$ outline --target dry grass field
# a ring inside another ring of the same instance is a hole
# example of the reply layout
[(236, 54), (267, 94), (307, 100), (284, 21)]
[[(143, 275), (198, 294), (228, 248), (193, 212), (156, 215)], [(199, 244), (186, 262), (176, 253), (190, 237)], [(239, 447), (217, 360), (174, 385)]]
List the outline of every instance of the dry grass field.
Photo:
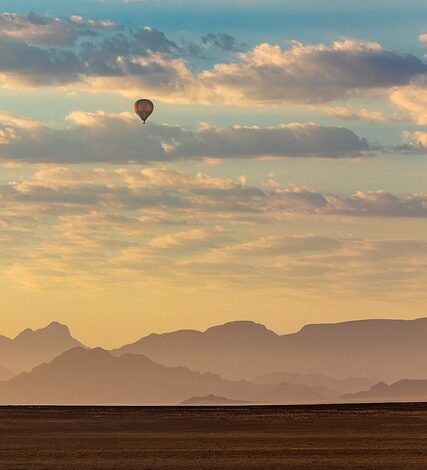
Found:
[(229, 469), (368, 469), (425, 470), (427, 466), (427, 404), (392, 404), (388, 405), (341, 405), (331, 406), (182, 408), (178, 407), (139, 408), (101, 407), (0, 407), (0, 468), (10, 470), (69, 469), (148, 469), (152, 470)]

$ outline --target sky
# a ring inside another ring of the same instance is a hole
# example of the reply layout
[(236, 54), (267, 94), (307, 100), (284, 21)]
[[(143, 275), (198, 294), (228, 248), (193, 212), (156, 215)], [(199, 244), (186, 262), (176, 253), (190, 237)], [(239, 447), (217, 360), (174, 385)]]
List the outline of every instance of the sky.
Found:
[[(427, 247), (427, 5), (425, 1), (259, 0), (62, 0), (2, 0), (0, 16), (0, 306), (0, 333), (12, 337), (27, 327), (39, 328), (54, 320), (68, 324), (75, 336), (90, 346), (116, 347), (147, 334), (185, 328), (204, 329), (227, 321), (254, 320), (280, 333), (294, 332), (307, 323), (325, 323), (367, 318), (414, 318), (426, 315)], [(142, 97), (154, 101), (156, 110), (145, 126), (133, 112), (133, 102)]]

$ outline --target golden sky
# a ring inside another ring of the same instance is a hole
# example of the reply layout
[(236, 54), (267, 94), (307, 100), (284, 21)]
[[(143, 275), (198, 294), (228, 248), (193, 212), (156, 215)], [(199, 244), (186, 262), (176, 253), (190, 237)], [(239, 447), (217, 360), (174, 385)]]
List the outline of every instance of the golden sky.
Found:
[[(316, 12), (328, 13), (328, 24), (322, 24), (304, 2), (269, 2), (270, 11), (255, 1), (244, 10), (238, 2), (207, 2), (205, 9), (192, 10), (190, 1), (149, 3), (85, 2), (85, 16), (78, 15), (68, 0), (59, 6), (23, 0), (18, 12), (11, 8), (0, 14), (0, 317), (0, 332), (11, 337), (26, 327), (38, 328), (54, 320), (68, 324), (75, 336), (89, 345), (116, 346), (146, 334), (185, 328), (203, 329), (222, 322), (247, 319), (263, 323), (280, 333), (295, 331), (307, 323), (335, 322), (362, 318), (413, 318), (425, 315), (427, 270), (427, 193), (425, 185), (427, 141), (427, 65), (425, 61), (426, 33), (412, 0), (402, 9), (401, 1), (388, 1), (389, 11), (401, 18), (401, 41), (397, 45), (391, 16), (385, 15), (381, 28), (369, 21), (385, 4), (360, 1), (358, 11), (323, 0), (316, 2)], [(145, 127), (131, 111), (137, 98), (152, 98), (157, 108)], [(295, 20), (284, 33), (276, 19)], [(188, 12), (180, 27), (166, 4), (178, 15)], [(354, 14), (363, 19), (367, 29), (359, 30)]]

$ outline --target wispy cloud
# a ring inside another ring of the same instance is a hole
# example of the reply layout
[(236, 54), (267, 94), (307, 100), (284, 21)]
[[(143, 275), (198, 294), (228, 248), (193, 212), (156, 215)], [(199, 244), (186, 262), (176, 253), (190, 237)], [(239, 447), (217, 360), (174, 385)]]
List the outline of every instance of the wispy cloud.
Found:
[(309, 292), (340, 288), (341, 293), (364, 288), (366, 295), (379, 294), (386, 286), (421, 285), (427, 274), (427, 244), (422, 240), (358, 238), (353, 236), (322, 236), (301, 231), (297, 234), (287, 234), (289, 221), (300, 218), (314, 227), (321, 221), (334, 221), (347, 231), (357, 217), (359, 223), (374, 218), (402, 220), (427, 218), (427, 194), (395, 195), (381, 191), (368, 192), (360, 191), (352, 195), (340, 195), (313, 191), (299, 187), (286, 188), (271, 182), (267, 187), (251, 186), (243, 177), (235, 181), (202, 173), (193, 174), (155, 166), (147, 168), (134, 167), (110, 168), (55, 166), (41, 166), (31, 177), (22, 176), (11, 183), (0, 186), (0, 261), (3, 267), (1, 276), (30, 289), (48, 289), (65, 286), (69, 289), (103, 289), (109, 286), (146, 284), (159, 287), (178, 288), (186, 285), (247, 288), (255, 285), (267, 291), (285, 285), (287, 289)]

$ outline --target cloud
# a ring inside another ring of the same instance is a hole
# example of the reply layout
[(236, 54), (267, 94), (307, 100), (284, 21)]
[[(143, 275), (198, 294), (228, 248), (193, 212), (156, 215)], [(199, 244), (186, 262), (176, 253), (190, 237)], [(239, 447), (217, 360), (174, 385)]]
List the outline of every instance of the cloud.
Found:
[(34, 13), (23, 14), (9, 13), (0, 13), (0, 37), (26, 42), (33, 45), (51, 46), (55, 46), (63, 48), (71, 48), (75, 43), (78, 38), (88, 36), (97, 36), (96, 30), (105, 30), (117, 28), (117, 24), (109, 20), (98, 20), (86, 19), (81, 16), (74, 15), (67, 19), (63, 19), (56, 17), (38, 15)]
[[(170, 55), (180, 52), (175, 42), (169, 40), (164, 33), (150, 27), (146, 27), (129, 33), (121, 31), (111, 36), (107, 36), (100, 41), (83, 41), (78, 50), (79, 59), (84, 63), (84, 73), (87, 77), (94, 76), (105, 77), (142, 76), (149, 74), (151, 65), (155, 64), (159, 65), (166, 60), (162, 55)], [(156, 73), (151, 68), (151, 74)]]
[(345, 196), (312, 191), (302, 188), (265, 187), (251, 186), (243, 177), (235, 181), (211, 176), (201, 172), (193, 174), (155, 166), (148, 168), (133, 167), (117, 168), (76, 167), (47, 165), (39, 167), (30, 177), (27, 171), (18, 177), (11, 168), (14, 178), (0, 186), (0, 260), (3, 267), (1, 276), (30, 288), (40, 289), (59, 287), (91, 289), (120, 284), (152, 283), (178, 287), (183, 285), (250, 286), (262, 285), (263, 289), (277, 288), (282, 284), (293, 289), (332, 289), (340, 284), (340, 293), (364, 284), (367, 293), (386, 285), (396, 287), (398, 283), (426, 281), (427, 243), (421, 240), (364, 240), (351, 237), (327, 237), (309, 233), (289, 234), (289, 220), (299, 217), (314, 222), (331, 219), (345, 228), (350, 220), (376, 217), (399, 218), (427, 218), (427, 194), (393, 195), (382, 191), (360, 192)]
[(229, 246), (213, 251), (213, 259), (222, 260), (229, 259), (238, 256), (260, 257), (280, 255), (284, 255), (304, 253), (314, 253), (332, 251), (336, 250), (342, 243), (335, 239), (311, 235), (295, 236), (272, 235), (261, 238), (247, 242)]
[(77, 37), (77, 32), (70, 23), (55, 17), (40, 16), (33, 13), (22, 15), (11, 13), (2, 13), (0, 16), (0, 37), (26, 41), (31, 44), (50, 46), (71, 47), (74, 43)]
[[(113, 286), (122, 285), (129, 287), (144, 286), (161, 293), (170, 290), (188, 288), (189, 284), (194, 289), (202, 288), (224, 293), (228, 289), (253, 289), (264, 293), (280, 291), (282, 295), (326, 295), (330, 297), (347, 297), (350, 293), (387, 299), (403, 299), (424, 295), (424, 288), (427, 277), (427, 243), (423, 241), (400, 239), (321, 238), (310, 235), (285, 236), (275, 242), (282, 248), (270, 251), (256, 248), (266, 242), (255, 238), (242, 243), (227, 239), (218, 240), (219, 247), (207, 240), (196, 242), (192, 251), (190, 242), (170, 249), (161, 247), (150, 247), (150, 241), (139, 235), (143, 241), (137, 246), (126, 246), (115, 243), (114, 236), (104, 239), (97, 234), (102, 233), (114, 222), (95, 215), (86, 218), (64, 219), (60, 238), (47, 240), (36, 250), (6, 266), (2, 275), (29, 289), (51, 289), (64, 287), (82, 289), (109, 289)], [(253, 246), (242, 251), (242, 245)]]
[(219, 128), (211, 126), (202, 126), (195, 136), (177, 145), (173, 151), (178, 156), (207, 156), (229, 158), (250, 157), (254, 158), (266, 156), (283, 157), (325, 157), (338, 158), (356, 156), (360, 156), (369, 150), (369, 145), (366, 140), (357, 136), (351, 131), (345, 128), (321, 126), (312, 123), (306, 124), (294, 123), (268, 128), (240, 126), (235, 126), (228, 128)]
[[(54, 127), (40, 126), (32, 132), (9, 124), (3, 125), (0, 129), (13, 134), (8, 142), (0, 146), (0, 154), (3, 159), (32, 162), (80, 163), (89, 162), (118, 162), (162, 160), (166, 154), (161, 145), (171, 143), (175, 139), (181, 138), (186, 131), (178, 127), (153, 125), (150, 132), (143, 128), (136, 118), (128, 113), (113, 115), (108, 115), (102, 112), (94, 113), (81, 113), (77, 112), (71, 114), (68, 118), (71, 124), (68, 128), (58, 129)], [(122, 146), (125, 141), (127, 146)]]
[(423, 80), (420, 79), (408, 86), (395, 88), (390, 93), (390, 101), (397, 106), (409, 113), (411, 119), (418, 125), (427, 125), (427, 83), (425, 79)]
[(359, 42), (347, 39), (335, 42), (331, 46), (294, 44), (289, 50), (283, 51), (280, 47), (269, 44), (262, 44), (249, 52), (240, 54), (241, 62), (233, 64), (217, 64), (213, 70), (202, 73), (200, 79), (205, 86), (215, 90), (225, 100), (235, 103), (243, 99), (253, 102), (264, 102), (322, 103), (348, 97), (364, 90), (382, 89), (407, 84), (416, 76), (427, 72), (427, 65), (414, 55), (385, 51), (376, 43)]
[[(67, 20), (33, 15), (4, 14), (0, 18), (0, 78), (4, 86), (14, 87), (31, 86), (67, 86), (69, 91), (84, 90), (96, 93), (108, 91), (130, 96), (139, 95), (141, 88), (154, 99), (170, 103), (180, 103), (266, 105), (282, 103), (315, 105), (350, 98), (367, 92), (407, 86), (427, 73), (427, 65), (414, 55), (384, 50), (379, 44), (345, 39), (328, 44), (305, 45), (295, 42), (286, 50), (277, 45), (264, 43), (247, 52), (239, 52), (243, 47), (235, 38), (224, 33), (204, 34), (198, 43), (184, 44), (171, 40), (161, 31), (148, 27), (131, 30), (107, 21), (86, 20), (76, 14)], [(211, 49), (219, 49), (230, 54), (230, 63), (218, 63), (210, 69), (198, 71), (191, 59)], [(381, 121), (381, 114), (362, 110), (349, 116)], [(348, 113), (337, 110), (341, 117), (348, 118)]]
[(184, 251), (194, 253), (200, 250), (204, 250), (209, 247), (210, 248), (224, 244), (224, 243), (227, 238), (224, 233), (225, 231), (219, 226), (212, 229), (198, 228), (193, 229), (156, 237), (150, 240), (149, 247), (159, 250), (171, 250), (183, 252)]
[[(106, 75), (89, 78), (89, 83), (93, 90), (101, 90), (112, 89), (129, 96), (143, 86), (157, 99), (171, 103), (187, 103), (245, 105), (268, 105), (278, 103), (307, 104), (316, 105), (349, 98), (371, 91), (385, 90), (398, 86), (408, 85), (413, 80), (427, 73), (427, 65), (415, 55), (386, 51), (379, 44), (362, 42), (348, 39), (334, 42), (331, 46), (295, 43), (287, 51), (276, 45), (264, 43), (247, 52), (238, 53), (238, 61), (227, 63), (218, 63), (211, 69), (194, 74), (182, 57), (175, 58), (174, 67), (165, 67), (160, 56), (152, 56), (144, 61), (145, 68), (141, 68), (128, 66), (121, 76), (110, 77)], [(162, 83), (153, 79), (151, 70), (145, 65), (152, 64), (158, 61), (162, 69)], [(125, 63), (129, 63), (129, 57), (122, 57)]]
[(101, 211), (109, 207), (125, 212), (149, 209), (163, 215), (173, 208), (180, 217), (195, 220), (199, 217), (217, 217), (215, 224), (220, 225), (219, 220), (237, 220), (244, 214), (245, 220), (263, 224), (286, 220), (293, 216), (354, 217), (427, 218), (427, 193), (416, 193), (399, 196), (383, 191), (358, 191), (351, 195), (340, 195), (309, 190), (301, 187), (286, 188), (279, 185), (264, 187), (249, 185), (243, 176), (236, 181), (210, 176), (204, 173), (191, 174), (170, 169), (155, 167), (138, 169), (133, 167), (113, 169), (66, 167), (48, 165), (36, 171), (31, 179), (16, 180), (0, 187), (0, 199), (5, 206), (16, 210), (18, 206), (23, 210), (28, 207), (27, 217), (40, 212), (53, 214), (86, 210)]
[(53, 162), (60, 163), (109, 162), (119, 163), (134, 162), (172, 161), (180, 159), (196, 159), (211, 157), (223, 159), (232, 158), (289, 157), (322, 157), (341, 158), (362, 156), (370, 150), (368, 142), (348, 129), (341, 127), (331, 127), (312, 124), (289, 124), (267, 128), (236, 126), (221, 128), (204, 124), (196, 132), (177, 126), (151, 124), (143, 128), (138, 120), (130, 113), (108, 114), (100, 111), (96, 113), (73, 112), (68, 117), (71, 126), (64, 128), (51, 127), (41, 124), (30, 129), (25, 125), (19, 124), (24, 118), (3, 116), (5, 120), (0, 122), (0, 159), (6, 161), (49, 163)]
[(202, 44), (208, 47), (215, 47), (225, 52), (241, 52), (246, 47), (242, 44), (239, 44), (235, 37), (229, 35), (225, 33), (219, 33), (213, 34), (213, 32), (201, 37)]
[(398, 147), (402, 150), (407, 151), (414, 153), (418, 153), (423, 154), (427, 153), (427, 133), (420, 131), (408, 132), (410, 131), (405, 131), (403, 134), (404, 145)]
[[(99, 28), (100, 29), (107, 29), (116, 28), (117, 24), (110, 20), (97, 20), (87, 19), (87, 21), (84, 17), (77, 15), (71, 15), (70, 20), (74, 25), (81, 26), (88, 26), (95, 29)], [(89, 28), (85, 30), (80, 30), (81, 33), (85, 33), (94, 34), (89, 32)]]
[(49, 48), (28, 44), (25, 42), (17, 41), (7, 38), (0, 37), (0, 82), (5, 86), (21, 86), (25, 85), (38, 86), (55, 86), (78, 81), (82, 72), (80, 60), (71, 50), (60, 48)]
[(347, 106), (323, 106), (319, 109), (325, 113), (346, 121), (351, 120), (365, 120), (375, 122), (385, 122), (393, 119), (388, 116), (384, 113), (380, 111), (372, 110), (364, 108), (357, 109)]
[(270, 209), (278, 218), (295, 213), (321, 215), (335, 215), (355, 217), (427, 217), (427, 195), (423, 193), (417, 194), (410, 194), (400, 197), (381, 190), (375, 191), (358, 191), (350, 196), (341, 196), (329, 193), (322, 193), (297, 187), (289, 188), (282, 188), (278, 187), (272, 190), (272, 197), (270, 201)]
[(39, 122), (33, 119), (28, 118), (16, 115), (11, 113), (5, 112), (0, 111), (0, 122), (4, 127), (11, 126), (15, 126), (22, 129), (34, 129), (40, 126)]
[(349, 198), (344, 198), (333, 195), (325, 195), (328, 205), (323, 211), (325, 213), (332, 213), (350, 216), (385, 217), (426, 217), (427, 213), (427, 194), (410, 194), (400, 197), (380, 190), (378, 191), (358, 191)]
[[(0, 259), (6, 272), (16, 281), (35, 286), (74, 284), (85, 288), (126, 281), (127, 277), (166, 279), (187, 279), (198, 274), (218, 278), (218, 270), (224, 269), (224, 276), (253, 273), (266, 279), (278, 268), (283, 275), (296, 263), (295, 272), (302, 269), (307, 277), (330, 270), (332, 261), (337, 272), (341, 263), (348, 263), (349, 269), (355, 265), (353, 247), (358, 245), (313, 234), (296, 236), (285, 235), (290, 219), (303, 218), (305, 223), (331, 219), (336, 223), (378, 217), (394, 219), (411, 218), (427, 218), (427, 194), (394, 195), (381, 191), (356, 193), (350, 196), (322, 193), (296, 187), (286, 189), (277, 185), (273, 188), (252, 187), (243, 177), (236, 181), (210, 176), (201, 172), (193, 174), (157, 167), (146, 168), (130, 167), (116, 168), (42, 166), (31, 176), (16, 177), (0, 187)], [(415, 244), (410, 245), (414, 251), (404, 250), (405, 244), (394, 243), (377, 250), (377, 258), (387, 260), (397, 256), (414, 258), (418, 252)], [(253, 239), (248, 234), (268, 231), (272, 234)], [(362, 252), (370, 256), (369, 247)], [(322, 255), (322, 264), (317, 258)]]
[(267, 237), (229, 244), (219, 248), (213, 248), (191, 259), (173, 265), (171, 274), (178, 284), (191, 277), (198, 284), (206, 285), (223, 292), (227, 288), (247, 290), (248, 286), (264, 291), (279, 291), (284, 295), (323, 295), (346, 298), (350, 294), (362, 294), (367, 297), (393, 298), (397, 292), (401, 301), (403, 297), (423, 296), (423, 285), (427, 279), (427, 242), (408, 239), (371, 239), (320, 237), (312, 235), (279, 236), (275, 235)]
[[(39, 213), (53, 215), (86, 211), (103, 211), (109, 207), (121, 211), (150, 210), (150, 217), (155, 214), (154, 219), (164, 220), (165, 216), (179, 225), (189, 220), (195, 220), (200, 214), (220, 212), (230, 214), (234, 211), (239, 212), (260, 210), (253, 206), (258, 198), (265, 198), (264, 191), (254, 187), (246, 187), (242, 182), (212, 177), (203, 173), (190, 174), (172, 170), (153, 167), (136, 170), (132, 167), (113, 170), (93, 169), (79, 170), (68, 167), (47, 166), (36, 172), (31, 180), (18, 180), (0, 187), (0, 201), (4, 204), (3, 209), (10, 208), (12, 214), (25, 213), (28, 217)], [(170, 218), (169, 209), (175, 209), (175, 216)]]
[[(171, 57), (179, 54), (179, 47), (161, 32), (153, 28), (148, 27), (131, 31), (114, 31), (117, 27), (113, 22), (106, 20), (97, 21), (84, 19), (79, 16), (72, 16), (70, 20), (29, 15), (4, 14), (0, 16), (0, 78), (4, 85), (10, 87), (35, 86), (39, 87), (64, 85), (87, 86), (90, 78), (102, 78), (139, 77), (139, 84), (145, 78), (164, 87), (173, 81), (182, 61)], [(103, 35), (98, 34), (99, 29), (107, 30)]]
[(212, 177), (204, 173), (200, 172), (196, 174), (191, 174), (169, 169), (152, 167), (154, 168), (145, 168), (139, 171), (135, 171), (131, 169), (119, 169), (115, 172), (121, 177), (130, 189), (135, 192), (149, 188), (176, 189), (183, 189), (187, 190), (191, 189), (196, 191), (201, 190), (234, 190), (245, 185), (240, 181), (237, 183), (228, 179)]

